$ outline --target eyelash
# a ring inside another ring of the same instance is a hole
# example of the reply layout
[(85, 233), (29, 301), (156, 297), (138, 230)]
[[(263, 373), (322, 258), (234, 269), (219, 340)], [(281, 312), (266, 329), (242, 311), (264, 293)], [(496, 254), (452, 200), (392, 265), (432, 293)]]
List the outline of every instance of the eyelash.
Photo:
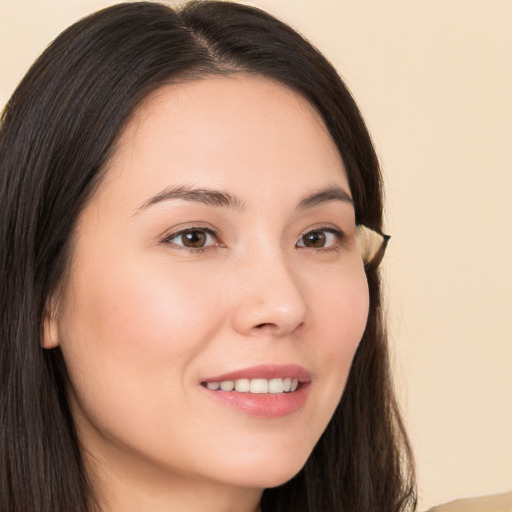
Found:
[[(340, 230), (330, 227), (319, 227), (317, 228), (309, 229), (301, 234), (298, 241), (296, 242), (295, 247), (303, 248), (315, 253), (333, 251), (338, 251), (342, 242), (345, 237), (344, 233)], [(194, 248), (178, 244), (172, 241), (184, 235), (196, 232), (203, 233), (218, 240), (220, 236), (220, 232), (210, 227), (200, 226), (191, 226), (169, 234), (161, 238), (161, 243), (167, 244), (174, 250), (185, 250), (193, 254), (199, 254), (203, 253), (207, 250), (220, 247), (226, 247), (221, 243), (217, 243), (201, 247)], [(304, 245), (299, 245), (299, 242), (303, 241), (304, 237), (314, 233), (327, 233), (335, 236), (336, 242), (331, 245), (317, 248)]]

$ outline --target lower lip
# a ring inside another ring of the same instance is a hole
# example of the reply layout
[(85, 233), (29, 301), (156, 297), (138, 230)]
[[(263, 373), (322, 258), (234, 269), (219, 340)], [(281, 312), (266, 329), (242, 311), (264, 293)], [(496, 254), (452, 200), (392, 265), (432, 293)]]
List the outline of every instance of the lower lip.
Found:
[(292, 414), (300, 409), (306, 401), (309, 390), (309, 383), (303, 383), (296, 391), (287, 393), (272, 394), (268, 393), (263, 394), (249, 393), (245, 393), (233, 391), (219, 391), (211, 390), (205, 387), (201, 387), (211, 398), (251, 416), (265, 418), (277, 418)]

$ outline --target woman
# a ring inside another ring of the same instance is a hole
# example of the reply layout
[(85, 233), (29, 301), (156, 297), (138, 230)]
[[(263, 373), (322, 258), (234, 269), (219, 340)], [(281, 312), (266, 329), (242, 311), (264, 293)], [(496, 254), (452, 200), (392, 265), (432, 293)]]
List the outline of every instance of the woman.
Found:
[(177, 11), (157, 3), (120, 4), (97, 13), (68, 28), (38, 59), (5, 107), (0, 135), (2, 280), (1, 509), (12, 511), (230, 510), (245, 511), (393, 511), (414, 509), (415, 497), (410, 451), (391, 388), (386, 343), (381, 320), (378, 264), (388, 238), (381, 236), (382, 210), (380, 171), (370, 138), (354, 101), (330, 64), (293, 30), (259, 10), (229, 3), (192, 3)]

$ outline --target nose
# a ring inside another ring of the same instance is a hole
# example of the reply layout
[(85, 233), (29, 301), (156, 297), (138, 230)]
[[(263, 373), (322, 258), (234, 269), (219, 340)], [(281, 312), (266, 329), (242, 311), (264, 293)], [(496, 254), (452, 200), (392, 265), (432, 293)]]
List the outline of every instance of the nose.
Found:
[(283, 257), (276, 256), (263, 258), (252, 258), (250, 262), (240, 263), (241, 269), (236, 285), (235, 302), (232, 321), (236, 331), (246, 336), (253, 336), (268, 335), (276, 337), (284, 337), (301, 329), (305, 324), (308, 311), (308, 306), (305, 299), (304, 283), (301, 283), (300, 276), (287, 263)]

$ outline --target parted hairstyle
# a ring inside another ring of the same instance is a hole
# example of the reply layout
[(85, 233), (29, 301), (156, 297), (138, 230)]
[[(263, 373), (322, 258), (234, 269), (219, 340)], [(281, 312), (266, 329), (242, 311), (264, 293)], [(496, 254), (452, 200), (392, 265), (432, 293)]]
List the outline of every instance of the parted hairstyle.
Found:
[[(191, 2), (179, 8), (152, 2), (122, 3), (91, 14), (64, 31), (34, 63), (3, 110), (0, 128), (0, 271), (2, 290), (0, 297), (0, 512), (89, 512), (99, 510), (84, 465), (67, 397), (68, 378), (60, 349), (43, 350), (40, 342), (49, 299), (62, 281), (69, 262), (70, 242), (79, 214), (102, 178), (117, 137), (141, 101), (163, 85), (243, 72), (269, 77), (287, 86), (306, 98), (319, 111), (344, 161), (355, 206), (356, 222), (380, 230), (382, 221), (382, 197), (380, 167), (367, 129), (353, 98), (331, 64), (315, 48), (292, 29), (259, 9), (227, 2)], [(411, 452), (393, 394), (386, 338), (383, 326), (378, 268), (368, 265), (366, 270), (370, 293), (370, 310), (366, 330), (356, 353), (341, 402), (303, 469), (286, 484), (263, 491), (262, 512), (395, 512), (415, 509), (415, 486)]]

